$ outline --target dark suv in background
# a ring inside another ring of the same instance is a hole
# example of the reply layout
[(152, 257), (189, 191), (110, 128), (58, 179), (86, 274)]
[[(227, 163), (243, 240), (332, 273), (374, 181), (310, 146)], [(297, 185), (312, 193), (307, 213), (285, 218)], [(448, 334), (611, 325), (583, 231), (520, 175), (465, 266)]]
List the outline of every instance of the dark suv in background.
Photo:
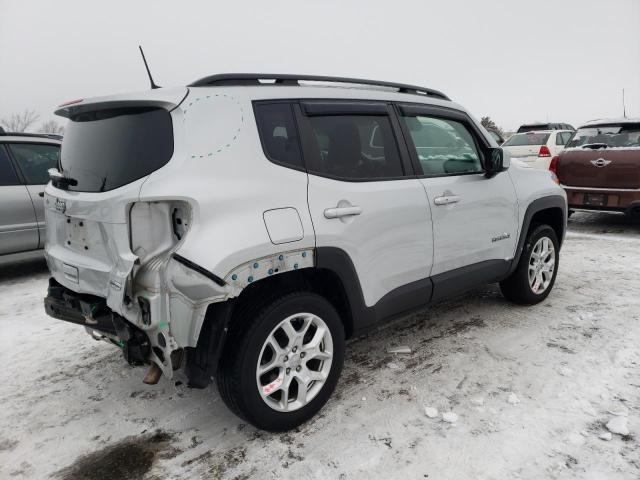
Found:
[(536, 131), (551, 130), (568, 130), (575, 131), (575, 128), (569, 124), (565, 123), (533, 123), (529, 124), (524, 124), (519, 127), (516, 133), (523, 133)]
[(618, 211), (640, 217), (640, 119), (630, 119), (624, 118), (613, 120), (597, 120), (589, 122), (578, 129), (562, 152), (551, 160), (550, 169), (555, 172), (566, 191), (569, 207), (575, 209)]

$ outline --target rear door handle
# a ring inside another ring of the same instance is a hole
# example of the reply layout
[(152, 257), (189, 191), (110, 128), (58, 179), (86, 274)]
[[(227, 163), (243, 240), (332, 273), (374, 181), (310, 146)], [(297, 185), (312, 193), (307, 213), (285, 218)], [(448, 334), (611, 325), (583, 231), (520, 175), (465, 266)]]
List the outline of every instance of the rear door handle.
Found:
[(456, 195), (449, 195), (445, 196), (442, 196), (434, 198), (434, 201), (435, 205), (445, 205), (457, 203), (461, 200), (461, 197)]
[(339, 218), (347, 216), (351, 216), (360, 215), (362, 212), (362, 208), (358, 206), (351, 206), (349, 207), (340, 207), (328, 208), (324, 210), (324, 216), (328, 219)]
[(38, 196), (42, 198), (44, 197), (44, 191), (40, 192), (39, 191)]

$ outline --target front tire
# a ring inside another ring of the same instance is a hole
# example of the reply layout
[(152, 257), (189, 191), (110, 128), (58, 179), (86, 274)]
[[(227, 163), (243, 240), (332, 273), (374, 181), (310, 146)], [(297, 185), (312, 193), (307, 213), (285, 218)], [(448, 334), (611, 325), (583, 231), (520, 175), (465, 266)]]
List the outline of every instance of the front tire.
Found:
[(514, 303), (524, 305), (531, 305), (536, 304), (546, 299), (553, 287), (556, 278), (559, 261), (559, 243), (555, 232), (549, 225), (540, 225), (531, 229), (528, 236), (516, 270), (506, 279), (500, 282), (500, 288), (505, 298)]
[(335, 388), (342, 369), (344, 354), (344, 328), (337, 312), (327, 300), (317, 294), (306, 292), (291, 293), (258, 309), (244, 311), (240, 318), (234, 318), (227, 345), (217, 376), (217, 382), (222, 398), (229, 408), (242, 418), (259, 428), (269, 431), (285, 431), (300, 425), (316, 414), (325, 404)]

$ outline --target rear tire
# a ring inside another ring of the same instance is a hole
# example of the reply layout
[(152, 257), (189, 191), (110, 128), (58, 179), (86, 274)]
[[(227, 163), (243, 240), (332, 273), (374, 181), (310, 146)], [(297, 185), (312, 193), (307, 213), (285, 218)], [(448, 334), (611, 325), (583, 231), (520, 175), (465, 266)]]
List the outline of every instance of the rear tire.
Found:
[(261, 307), (246, 310), (233, 320), (225, 350), (218, 371), (217, 382), (222, 399), (233, 412), (258, 428), (270, 431), (285, 431), (300, 425), (316, 414), (325, 404), (335, 388), (342, 369), (344, 354), (344, 330), (342, 322), (332, 304), (319, 295), (308, 292), (296, 292), (269, 302)]
[(532, 305), (541, 302), (548, 296), (554, 285), (559, 264), (559, 243), (555, 232), (549, 225), (539, 225), (531, 228), (527, 238), (516, 270), (506, 279), (499, 283), (504, 297), (514, 303), (524, 305)]

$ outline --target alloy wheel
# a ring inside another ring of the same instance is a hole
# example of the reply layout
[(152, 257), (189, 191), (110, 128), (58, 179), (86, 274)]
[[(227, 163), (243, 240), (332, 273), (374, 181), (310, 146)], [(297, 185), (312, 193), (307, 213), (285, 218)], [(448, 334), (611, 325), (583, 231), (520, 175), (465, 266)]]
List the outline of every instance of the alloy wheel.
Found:
[(333, 356), (333, 343), (331, 333), (325, 322), (319, 317), (310, 313), (299, 313), (287, 317), (274, 328), (265, 340), (260, 353), (256, 370), (256, 379), (259, 392), (264, 402), (276, 411), (289, 412), (304, 407), (320, 392), (330, 373)]
[(541, 237), (535, 244), (531, 252), (528, 269), (528, 278), (531, 289), (535, 294), (541, 294), (548, 288), (551, 283), (555, 269), (555, 248), (550, 238), (546, 237)]

